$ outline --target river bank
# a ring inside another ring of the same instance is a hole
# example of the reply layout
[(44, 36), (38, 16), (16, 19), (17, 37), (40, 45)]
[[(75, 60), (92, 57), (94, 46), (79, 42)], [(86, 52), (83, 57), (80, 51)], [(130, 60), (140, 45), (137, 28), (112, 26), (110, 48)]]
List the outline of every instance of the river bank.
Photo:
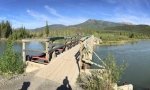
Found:
[(146, 40), (150, 40), (150, 39), (129, 39), (131, 40), (127, 40), (113, 41), (104, 41), (99, 44), (99, 45), (106, 46), (119, 45), (123, 45), (127, 43), (133, 43), (133, 44), (138, 42), (139, 41)]

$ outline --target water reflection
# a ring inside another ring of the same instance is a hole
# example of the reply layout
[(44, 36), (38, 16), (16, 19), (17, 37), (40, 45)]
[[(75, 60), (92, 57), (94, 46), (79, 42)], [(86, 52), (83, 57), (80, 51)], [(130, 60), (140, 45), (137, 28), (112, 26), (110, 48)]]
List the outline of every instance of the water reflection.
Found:
[[(95, 48), (95, 52), (103, 59), (110, 53), (114, 53), (112, 54), (116, 57), (117, 61), (118, 64), (122, 62), (124, 60), (126, 60), (128, 64), (128, 68), (125, 71), (125, 72), (122, 77), (121, 82), (126, 82), (134, 84), (134, 86), (138, 87), (139, 88), (150, 88), (150, 68), (150, 40), (145, 40), (147, 41), (140, 41), (136, 43), (129, 43), (124, 45), (116, 46), (96, 46)], [(99, 63), (99, 60), (93, 54), (93, 58), (94, 62)], [(95, 68), (95, 66), (92, 67)], [(140, 90), (142, 89), (137, 89)]]
[[(35, 42), (32, 42), (26, 43), (26, 49), (31, 50), (35, 50), (44, 51), (45, 49), (45, 44), (44, 43), (33, 41)], [(16, 52), (21, 53), (22, 53), (22, 43), (20, 42), (15, 42), (13, 47)], [(1, 50), (0, 55), (1, 55), (6, 47), (6, 41), (0, 41), (0, 52)], [(26, 54), (32, 55), (36, 55), (42, 53), (40, 52), (34, 51), (32, 52), (26, 51)]]

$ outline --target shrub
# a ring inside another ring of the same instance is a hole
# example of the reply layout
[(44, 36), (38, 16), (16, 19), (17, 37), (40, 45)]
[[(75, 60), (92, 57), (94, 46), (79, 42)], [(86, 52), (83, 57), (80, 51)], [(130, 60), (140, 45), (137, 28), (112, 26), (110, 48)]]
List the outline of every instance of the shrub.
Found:
[(80, 85), (83, 89), (88, 90), (113, 90), (114, 84), (115, 83), (117, 83), (126, 67), (126, 64), (124, 63), (120, 65), (118, 65), (116, 64), (116, 60), (112, 55), (108, 55), (106, 59), (104, 61), (106, 65), (104, 69), (102, 69), (91, 71), (91, 73), (90, 74), (82, 73), (79, 77), (77, 81), (77, 83), (80, 83)]
[(25, 65), (21, 59), (22, 59), (20, 54), (16, 53), (13, 49), (13, 44), (11, 40), (8, 40), (7, 43), (7, 45), (5, 50), (1, 56), (0, 59), (0, 73), (3, 74), (19, 74), (24, 72), (24, 69)]

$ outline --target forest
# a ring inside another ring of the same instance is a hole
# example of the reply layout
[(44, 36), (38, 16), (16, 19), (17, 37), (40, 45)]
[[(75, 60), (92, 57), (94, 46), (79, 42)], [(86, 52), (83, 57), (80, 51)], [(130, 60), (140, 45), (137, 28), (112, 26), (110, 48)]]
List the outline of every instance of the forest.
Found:
[(13, 29), (9, 21), (4, 21), (0, 22), (0, 38), (4, 38), (6, 39), (11, 38), (13, 40), (20, 40), (24, 38), (43, 38), (57, 36), (74, 36), (79, 34), (82, 35), (91, 35), (91, 34), (96, 36), (97, 37), (101, 39), (105, 42), (114, 41), (128, 40), (143, 39), (149, 39), (150, 37), (150, 26), (146, 25), (122, 25), (110, 27), (109, 26), (104, 28), (94, 28), (93, 23), (89, 23), (89, 22), (87, 23), (92, 25), (91, 26), (90, 28), (88, 24), (88, 27), (82, 25), (74, 26), (71, 27), (71, 26), (61, 28), (51, 28), (50, 24), (49, 26), (47, 21), (46, 24), (42, 29), (38, 30), (29, 30), (22, 26), (22, 27), (15, 29)]

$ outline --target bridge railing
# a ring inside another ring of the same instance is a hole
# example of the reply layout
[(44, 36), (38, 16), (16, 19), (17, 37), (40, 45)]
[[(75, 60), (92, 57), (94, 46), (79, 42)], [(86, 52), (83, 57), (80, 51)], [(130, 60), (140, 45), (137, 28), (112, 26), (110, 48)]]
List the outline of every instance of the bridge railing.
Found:
[[(30, 52), (34, 51), (39, 52), (46, 53), (46, 55), (43, 59), (47, 61), (45, 62), (48, 62), (52, 60), (54, 58), (58, 56), (56, 55), (58, 55), (69, 49), (70, 49), (79, 43), (80, 39), (80, 37), (49, 37), (51, 38), (43, 39), (38, 39), (40, 40), (32, 39), (25, 39), (21, 40), (23, 41), (23, 58), (24, 56), (23, 60), (25, 61), (25, 60), (30, 58), (26, 57), (25, 51), (32, 51)], [(29, 42), (34, 40), (37, 41), (41, 40), (39, 41), (42, 42), (46, 42), (46, 50), (42, 52), (43, 51), (37, 50), (26, 50), (25, 47), (25, 42)], [(65, 39), (66, 41), (67, 42), (63, 45), (55, 47), (51, 47), (48, 45), (53, 43), (49, 43), (49, 40), (52, 42), (56, 40), (60, 40), (58, 39)], [(38, 56), (35, 56), (36, 59)], [(32, 56), (30, 60), (33, 58)]]

